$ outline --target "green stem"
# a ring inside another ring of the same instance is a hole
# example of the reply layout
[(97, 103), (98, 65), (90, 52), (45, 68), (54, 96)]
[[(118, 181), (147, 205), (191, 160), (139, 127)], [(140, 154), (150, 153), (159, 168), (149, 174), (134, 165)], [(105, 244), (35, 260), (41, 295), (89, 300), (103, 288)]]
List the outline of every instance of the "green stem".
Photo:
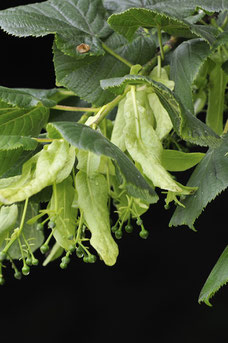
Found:
[(93, 125), (94, 128), (98, 126), (100, 123), (108, 114), (113, 108), (117, 106), (120, 101), (124, 98), (126, 94), (129, 89), (130, 88), (126, 88), (125, 92), (121, 95), (117, 96), (114, 100), (105, 105), (103, 111), (102, 110), (100, 114), (96, 120), (90, 125)]
[(83, 225), (83, 211), (81, 211), (80, 216), (79, 223), (77, 231), (76, 239), (75, 240), (76, 244), (78, 243), (79, 245), (81, 240), (80, 238), (81, 230), (81, 229)]
[(70, 96), (76, 96), (74, 92), (67, 90), (63, 88), (58, 88), (58, 92), (63, 95)]
[[(151, 70), (157, 63), (157, 57), (160, 53), (159, 51), (159, 53), (155, 55), (152, 59), (145, 64), (139, 74), (140, 75), (148, 75), (148, 74)], [(175, 37), (171, 37), (171, 39), (163, 46), (163, 50), (164, 54), (168, 53), (172, 49), (176, 42), (176, 38)]]
[(159, 26), (157, 26), (158, 38), (159, 45), (160, 47), (161, 59), (164, 60), (164, 52), (162, 42), (162, 38), (161, 27)]
[(130, 68), (134, 65), (127, 60), (115, 52), (104, 43), (102, 43), (102, 48), (106, 51), (111, 55), (113, 56), (120, 61), (126, 65)]
[(54, 140), (55, 139), (43, 138), (31, 138), (33, 139), (40, 143), (52, 143)]
[(159, 79), (161, 76), (161, 56), (159, 55), (157, 56), (158, 62), (158, 66), (157, 75)]
[(96, 108), (78, 107), (62, 105), (55, 105), (57, 106), (53, 106), (52, 109), (59, 110), (69, 111), (78, 112), (97, 112), (101, 109), (100, 108)]
[(93, 113), (92, 112), (88, 112), (88, 113), (83, 114), (79, 120), (78, 119), (78, 123), (85, 124), (85, 123), (88, 119), (89, 117), (93, 115)]

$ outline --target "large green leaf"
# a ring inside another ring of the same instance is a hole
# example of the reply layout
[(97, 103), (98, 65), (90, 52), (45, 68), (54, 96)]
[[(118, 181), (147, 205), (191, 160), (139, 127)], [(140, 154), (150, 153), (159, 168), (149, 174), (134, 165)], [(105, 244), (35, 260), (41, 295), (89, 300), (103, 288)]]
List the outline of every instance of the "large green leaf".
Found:
[[(40, 132), (47, 122), (49, 114), (49, 109), (45, 107), (40, 106), (29, 108), (24, 109), (12, 106), (0, 101), (0, 134), (1, 146), (4, 147), (5, 141), (5, 136), (38, 136)], [(9, 170), (12, 166), (16, 165), (17, 161), (23, 152), (24, 148), (29, 149), (35, 146), (35, 140), (32, 144), (31, 140), (20, 138), (17, 142), (14, 137), (10, 137), (8, 143), (9, 148), (13, 149), (17, 148), (17, 150), (5, 151), (0, 151), (0, 176)], [(29, 146), (24, 143), (30, 141)], [(29, 105), (28, 101), (26, 105)]]
[(219, 147), (209, 149), (209, 150), (205, 156), (197, 166), (194, 171), (189, 180), (186, 186), (198, 187), (197, 191), (192, 195), (181, 201), (185, 206), (185, 208), (181, 207), (177, 207), (170, 221), (170, 226), (187, 225), (192, 229), (194, 229), (194, 223), (208, 203), (210, 202), (218, 195), (228, 187), (228, 158), (227, 154), (228, 150), (228, 133), (221, 140)]
[(132, 39), (136, 31), (140, 27), (148, 28), (157, 27), (161, 28), (166, 32), (172, 35), (184, 37), (189, 38), (196, 36), (194, 35), (201, 37), (205, 40), (211, 45), (214, 43), (219, 32), (216, 28), (209, 25), (206, 27), (202, 25), (198, 25), (190, 24), (187, 20), (183, 19), (178, 15), (178, 11), (172, 7), (168, 6), (161, 6), (161, 4), (156, 5), (158, 6), (153, 6), (152, 9), (138, 8), (131, 8), (121, 13), (111, 15), (108, 22), (115, 31), (125, 36), (128, 40)]
[[(100, 80), (114, 76), (123, 76), (129, 72), (129, 67), (107, 53), (103, 56), (89, 56), (82, 60), (78, 60), (75, 58), (66, 55), (57, 48), (55, 43), (53, 48), (54, 54), (54, 63), (57, 83), (75, 92), (75, 94), (89, 102), (99, 106), (104, 104), (113, 99), (113, 95), (108, 91), (103, 91), (100, 86)], [(144, 64), (155, 54), (155, 46), (154, 42), (151, 38), (140, 35), (137, 37), (130, 43), (123, 37), (115, 33), (114, 32), (105, 42), (106, 45), (111, 47), (116, 53), (128, 60), (133, 64), (137, 63)]]
[(71, 177), (69, 177), (62, 182), (56, 185), (53, 190), (53, 194), (48, 208), (55, 212), (55, 223), (56, 225), (54, 231), (54, 236), (58, 244), (65, 249), (68, 250), (73, 243), (72, 239), (73, 239), (75, 235), (76, 225), (77, 209), (72, 207), (73, 202), (75, 194), (75, 190), (72, 184), (73, 181)]
[(98, 155), (104, 155), (109, 157), (114, 160), (118, 169), (119, 169), (126, 184), (126, 188), (129, 193), (134, 197), (143, 199), (148, 202), (151, 203), (157, 202), (158, 198), (154, 190), (150, 187), (131, 161), (118, 147), (113, 144), (101, 134), (87, 126), (81, 124), (68, 122), (58, 122), (54, 123), (48, 123), (47, 130), (54, 128), (61, 134), (63, 138), (69, 142), (72, 145), (80, 149), (90, 151)]
[[(5, 170), (5, 171), (2, 175), (0, 171), (0, 173), (0, 174), (2, 178), (6, 178), (18, 175), (22, 173), (23, 164), (27, 161), (34, 155), (39, 152), (42, 148), (42, 144), (39, 144), (35, 151), (33, 150), (27, 150), (29, 151), (24, 150), (21, 152), (22, 149), (20, 148), (16, 150), (5, 151), (5, 160), (4, 158), (4, 154), (0, 153), (0, 166), (1, 166), (0, 170)], [(10, 159), (13, 158), (12, 162)], [(7, 156), (9, 156), (9, 159), (8, 158)]]
[[(1, 86), (0, 87), (0, 101), (4, 102), (10, 105), (25, 109), (37, 106), (38, 105), (42, 105), (46, 107), (51, 107), (56, 105), (56, 102), (54, 100), (50, 99), (56, 92), (57, 94), (57, 89), (44, 90), (23, 88), (17, 89), (19, 88), (9, 88)], [(1, 19), (1, 14), (0, 17)]]
[(49, 111), (46, 107), (40, 106), (28, 109), (14, 108), (9, 106), (9, 107), (4, 109), (0, 107), (0, 135), (30, 136), (31, 135), (37, 136), (46, 123), (48, 119)]
[(196, 39), (188, 40), (179, 45), (174, 51), (171, 58), (170, 69), (170, 75), (171, 79), (175, 81), (175, 92), (179, 97), (184, 105), (189, 109), (191, 113), (194, 113), (192, 97), (192, 85), (199, 72), (200, 68), (211, 53), (212, 52), (209, 47), (207, 43), (198, 38)]
[(88, 44), (90, 48), (89, 54), (94, 55), (99, 55), (104, 53), (101, 44), (101, 39), (110, 35), (111, 31), (105, 19), (106, 13), (101, 0), (51, 0), (40, 3), (34, 4), (7, 9), (0, 12), (0, 27), (9, 33), (20, 37), (33, 36), (37, 37), (52, 34), (57, 34), (56, 42), (59, 49), (72, 56), (83, 58), (85, 55), (77, 51), (76, 47), (82, 43)]
[(79, 171), (76, 176), (76, 184), (78, 195), (78, 204), (79, 208), (83, 211), (83, 215), (91, 233), (90, 243), (96, 250), (106, 264), (111, 266), (115, 264), (118, 253), (118, 247), (113, 238), (111, 234), (110, 221), (109, 216), (109, 212), (107, 204), (108, 202), (108, 187), (106, 179), (103, 175), (97, 174), (93, 176), (88, 176), (84, 171)]
[(20, 136), (12, 135), (0, 135), (0, 151), (8, 150), (12, 150), (20, 148), (23, 148), (23, 150), (27, 150), (27, 151), (36, 149), (38, 143), (33, 139), (32, 139), (29, 137)]
[(206, 125), (189, 112), (183, 105), (180, 100), (171, 90), (166, 87), (161, 83), (155, 81), (147, 77), (134, 75), (127, 75), (121, 78), (114, 78), (106, 80), (102, 80), (101, 83), (102, 88), (111, 90), (116, 94), (122, 94), (124, 90), (127, 85), (140, 85), (144, 84), (152, 88), (152, 89), (157, 95), (160, 101), (164, 107), (167, 111), (171, 119), (173, 126), (176, 131), (183, 139), (191, 142), (197, 144), (204, 146), (214, 146), (218, 144), (220, 137), (212, 130)]
[(228, 9), (228, 5), (226, 1), (220, 0), (213, 1), (209, 0), (161, 0), (163, 1), (157, 0), (103, 0), (105, 7), (110, 10), (116, 12), (120, 12), (132, 7), (152, 9), (155, 8), (162, 10), (169, 10), (169, 14), (173, 12), (175, 16), (178, 8), (178, 15), (183, 17), (187, 17), (193, 14), (197, 8), (201, 8), (207, 11), (212, 12), (219, 12)]
[(203, 302), (210, 306), (211, 306), (210, 299), (220, 288), (228, 282), (228, 246), (227, 246), (219, 258), (208, 277), (201, 291), (198, 299), (199, 303)]

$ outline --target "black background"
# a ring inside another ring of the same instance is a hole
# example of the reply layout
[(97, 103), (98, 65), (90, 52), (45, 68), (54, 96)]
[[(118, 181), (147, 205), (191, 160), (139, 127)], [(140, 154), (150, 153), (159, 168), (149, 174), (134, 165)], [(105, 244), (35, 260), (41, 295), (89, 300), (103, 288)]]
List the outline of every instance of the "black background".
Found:
[[(9, 272), (6, 284), (0, 288), (0, 318), (1, 340), (18, 338), (26, 341), (37, 342), (44, 339), (57, 342), (84, 339), (80, 342), (106, 342), (123, 339), (133, 342), (180, 342), (187, 343), (210, 342), (228, 343), (227, 315), (228, 311), (228, 288), (224, 286), (212, 301), (214, 306), (210, 308), (203, 304), (199, 305), (197, 301), (199, 293), (212, 267), (227, 244), (227, 215), (225, 211), (225, 192), (207, 207), (196, 224), (197, 234), (186, 227), (169, 228), (168, 224), (173, 210), (165, 211), (163, 199), (144, 216), (145, 225), (151, 233), (146, 241), (138, 237), (136, 231), (132, 234), (125, 234), (122, 240), (118, 241), (120, 252), (118, 260), (114, 267), (107, 267), (100, 261), (92, 265), (83, 263), (80, 259), (73, 259), (67, 270), (60, 270), (58, 261), (43, 267), (33, 267), (30, 275), (17, 282)], [(55, 81), (51, 49), (53, 37), (49, 36), (41, 38), (16, 38), (0, 32), (0, 85), (10, 87), (55, 88)], [(1, 9), (34, 1), (18, 1), (9, 0), (1, 2)], [(180, 176), (179, 182), (186, 181), (188, 174)]]

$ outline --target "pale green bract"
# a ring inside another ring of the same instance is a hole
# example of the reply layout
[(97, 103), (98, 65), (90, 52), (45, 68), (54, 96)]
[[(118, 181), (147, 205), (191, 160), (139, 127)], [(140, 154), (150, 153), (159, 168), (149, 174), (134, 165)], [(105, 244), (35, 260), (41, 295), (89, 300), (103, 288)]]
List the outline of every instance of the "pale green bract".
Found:
[(58, 244), (65, 249), (68, 250), (73, 243), (75, 234), (76, 227), (77, 209), (72, 206), (75, 194), (75, 190), (73, 186), (73, 181), (70, 176), (64, 180), (60, 183), (56, 184), (53, 188), (53, 194), (48, 207), (50, 210), (54, 212), (55, 220), (56, 225), (54, 231), (54, 236)]
[(0, 210), (0, 224), (1, 222), (0, 229), (0, 246), (4, 240), (7, 233), (7, 232), (11, 230), (15, 224), (18, 216), (18, 209), (17, 205), (14, 204), (10, 206), (2, 206)]
[(91, 233), (90, 243), (94, 248), (107, 265), (111, 266), (115, 264), (118, 254), (118, 247), (113, 238), (112, 238), (109, 219), (109, 211), (107, 206), (108, 196), (108, 189), (107, 182), (104, 176), (99, 174), (95, 174), (94, 176), (88, 176), (85, 172), (79, 171), (76, 176), (76, 184), (78, 195), (78, 204), (80, 209), (83, 213), (84, 218)]
[(161, 158), (163, 149), (162, 144), (153, 127), (151, 124), (151, 120), (145, 107), (145, 89), (140, 90), (140, 88), (136, 91), (135, 86), (131, 86), (131, 91), (127, 93), (124, 105), (123, 112), (126, 124), (123, 130), (123, 135), (125, 138), (125, 146), (131, 156), (135, 162), (139, 163), (143, 171), (144, 175), (150, 179), (154, 186), (179, 194), (191, 194), (195, 189), (185, 187), (174, 181), (172, 177), (165, 169), (162, 165)]
[(75, 159), (75, 149), (66, 142), (62, 140), (56, 140), (49, 145), (44, 146), (43, 150), (35, 155), (24, 164), (21, 175), (0, 180), (0, 200), (2, 204), (10, 204), (24, 200), (39, 192), (44, 188), (54, 183), (54, 182), (59, 183), (63, 181), (71, 172)]
[[(153, 92), (149, 91), (148, 96), (148, 98), (150, 106), (153, 111), (156, 123), (155, 126), (155, 131), (159, 139), (161, 140), (166, 137), (173, 127), (171, 120), (168, 113), (161, 103), (157, 95)], [(159, 82), (163, 84), (171, 90), (175, 89), (174, 88), (174, 82), (171, 80), (169, 80), (168, 75), (165, 69), (163, 68), (159, 71), (159, 67), (155, 67), (149, 75), (152, 80)]]
[(76, 176), (77, 200), (77, 204), (82, 212), (88, 227), (91, 233), (90, 243), (96, 250), (107, 265), (111, 265), (115, 264), (118, 253), (118, 247), (112, 237), (110, 225), (109, 212), (107, 204), (108, 202), (108, 184), (106, 178), (99, 173), (99, 166), (101, 157), (91, 152), (80, 151), (77, 155), (78, 163), (77, 168), (80, 169)]

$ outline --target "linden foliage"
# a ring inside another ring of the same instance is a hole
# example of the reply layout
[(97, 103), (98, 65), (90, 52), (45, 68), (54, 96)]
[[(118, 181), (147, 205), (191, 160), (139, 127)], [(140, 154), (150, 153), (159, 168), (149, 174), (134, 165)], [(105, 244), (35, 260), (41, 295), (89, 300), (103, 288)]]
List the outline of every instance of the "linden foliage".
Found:
[[(117, 240), (137, 227), (140, 237), (146, 239), (149, 233), (141, 217), (159, 199), (157, 188), (165, 195), (165, 209), (173, 201), (176, 207), (169, 226), (187, 225), (194, 230), (194, 223), (208, 203), (228, 187), (228, 126), (225, 116), (227, 110), (228, 56), (228, 1), (189, 0), (185, 1), (175, 0), (133, 0), (50, 0), (0, 11), (0, 27), (8, 33), (20, 37), (54, 35), (53, 52), (57, 88), (49, 90), (0, 88), (0, 283), (4, 284), (4, 268), (11, 265), (16, 279), (29, 274), (31, 266), (39, 264), (34, 252), (38, 249), (45, 255), (44, 266), (55, 259), (61, 258), (60, 267), (65, 269), (74, 255), (93, 264), (98, 256), (107, 266), (114, 265), (118, 256)], [(228, 281), (228, 256), (227, 247), (206, 282), (199, 299), (209, 304), (209, 298)], [(171, 172), (181, 172), (195, 167), (186, 186), (181, 184)], [(195, 152), (198, 145), (208, 148), (207, 153)], [(117, 221), (110, 225), (110, 210), (112, 217)]]

